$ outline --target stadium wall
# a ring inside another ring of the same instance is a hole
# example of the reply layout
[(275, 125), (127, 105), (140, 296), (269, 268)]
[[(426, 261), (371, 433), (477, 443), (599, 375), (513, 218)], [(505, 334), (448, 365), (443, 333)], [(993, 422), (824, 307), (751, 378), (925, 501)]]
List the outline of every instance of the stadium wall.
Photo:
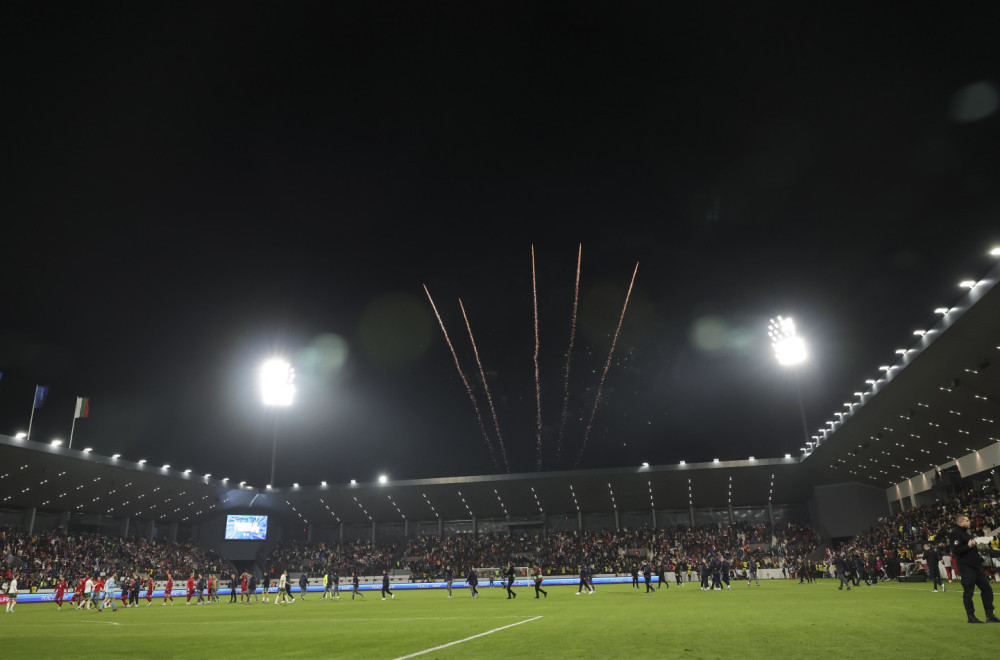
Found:
[(851, 537), (873, 526), (877, 518), (891, 514), (883, 489), (858, 483), (846, 483), (827, 486), (817, 486), (809, 503), (809, 509), (812, 527), (817, 530), (824, 539)]

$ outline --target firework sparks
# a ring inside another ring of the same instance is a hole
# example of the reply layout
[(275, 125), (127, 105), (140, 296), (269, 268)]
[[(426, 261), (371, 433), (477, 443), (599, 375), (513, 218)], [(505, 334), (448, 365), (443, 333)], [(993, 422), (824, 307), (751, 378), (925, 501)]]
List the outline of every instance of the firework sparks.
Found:
[(541, 470), (542, 464), (542, 428), (539, 353), (539, 325), (535, 260), (535, 254), (533, 244), (531, 250), (534, 318), (535, 348), (534, 353), (534, 366), (536, 394), (536, 470)]
[(571, 322), (569, 345), (566, 355), (566, 361), (564, 373), (564, 399), (561, 418), (561, 424), (557, 438), (556, 455), (556, 464), (561, 463), (561, 455), (562, 441), (568, 416), (569, 398), (569, 380), (571, 357), (573, 349), (577, 322), (578, 303), (582, 256), (582, 243), (578, 249), (578, 257)]
[(483, 436), (485, 443), (495, 468), (499, 468), (492, 443), (488, 435), (480, 410), (467, 379), (460, 366), (459, 359), (440, 315), (425, 283), (424, 288), (433, 310), (438, 321), (455, 362), (460, 378), (465, 386)]
[(606, 364), (599, 383), (591, 415), (585, 430), (580, 450), (576, 460), (575, 466), (579, 466), (594, 421), (606, 377), (611, 365), (613, 355), (620, 333), (630, 296), (633, 287), (639, 264), (637, 263), (630, 282), (621, 314), (618, 325), (614, 334)]
[(486, 396), (492, 416), (505, 468), (508, 473), (510, 473), (510, 467), (499, 425), (498, 418), (481, 361), (468, 317), (461, 299), (459, 299), (459, 303), (468, 331), (471, 343), (482, 380)]

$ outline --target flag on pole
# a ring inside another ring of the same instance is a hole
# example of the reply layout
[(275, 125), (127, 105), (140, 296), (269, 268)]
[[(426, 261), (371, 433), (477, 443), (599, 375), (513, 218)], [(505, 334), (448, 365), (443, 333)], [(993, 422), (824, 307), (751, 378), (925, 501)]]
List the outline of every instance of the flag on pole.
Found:
[(48, 393), (49, 388), (46, 386), (36, 386), (36, 389), (33, 407), (35, 409), (43, 407)]
[(85, 418), (89, 417), (89, 398), (77, 397), (75, 413), (74, 419), (81, 418)]

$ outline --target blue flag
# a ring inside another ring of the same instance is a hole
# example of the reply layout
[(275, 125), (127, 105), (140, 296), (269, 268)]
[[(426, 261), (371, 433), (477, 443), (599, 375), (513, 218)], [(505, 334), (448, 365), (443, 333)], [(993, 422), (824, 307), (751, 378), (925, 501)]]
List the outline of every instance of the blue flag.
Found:
[(44, 404), (47, 397), (48, 392), (49, 388), (46, 386), (36, 386), (36, 390), (35, 395), (33, 408), (41, 408)]

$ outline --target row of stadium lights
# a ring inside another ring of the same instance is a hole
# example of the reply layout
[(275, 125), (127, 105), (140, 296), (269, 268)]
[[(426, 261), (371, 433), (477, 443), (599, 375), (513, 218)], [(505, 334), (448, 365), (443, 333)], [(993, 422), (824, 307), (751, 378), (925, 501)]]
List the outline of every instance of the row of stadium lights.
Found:
[[(75, 491), (79, 491), (88, 486), (98, 485), (103, 477), (96, 477), (88, 483), (82, 483), (76, 486)], [(101, 494), (91, 498), (91, 503), (95, 503), (101, 500)], [(56, 499), (61, 499), (69, 495), (68, 491), (60, 494)], [(67, 476), (67, 471), (57, 473), (56, 478)], [(52, 500), (45, 500), (38, 506), (48, 506)], [(113, 513), (116, 507), (110, 507), (104, 512), (108, 514)], [(49, 482), (48, 478), (40, 481), (38, 485), (43, 486)], [(104, 494), (109, 495), (117, 494), (117, 489), (113, 489)], [(27, 463), (20, 466), (19, 471), (23, 471), (29, 467)], [(131, 514), (135, 516), (141, 515), (143, 510), (140, 509)], [(126, 488), (133, 486), (133, 482), (128, 482), (121, 487)], [(0, 476), (0, 480), (10, 477), (9, 472)], [(21, 492), (22, 494), (30, 491), (32, 487), (25, 487)], [(149, 508), (150, 514), (158, 506), (152, 504)], [(195, 505), (195, 500), (186, 503), (189, 508)], [(136, 499), (143, 499), (147, 495), (143, 493), (138, 495)], [(85, 504), (81, 503), (74, 508), (78, 510), (83, 508)], [(204, 510), (200, 510), (191, 515), (201, 515)], [(166, 498), (162, 504), (170, 502), (173, 498)], [(160, 486), (152, 490), (153, 494), (160, 490)], [(177, 497), (185, 495), (187, 491), (181, 491)], [(2, 502), (10, 500), (12, 496), (6, 496)], [(176, 507), (173, 512), (179, 512), (182, 507)], [(127, 506), (131, 502), (127, 500), (122, 504)], [(207, 509), (213, 509), (217, 506), (212, 504)], [(204, 495), (201, 499), (206, 500), (209, 495)], [(165, 514), (161, 514), (161, 519), (165, 518)], [(185, 517), (181, 520), (188, 520), (190, 517)], [(222, 502), (229, 502), (228, 497)]]
[[(865, 395), (872, 391), (879, 382), (888, 378), (893, 369), (901, 368), (904, 364), (879, 365), (878, 370), (884, 373), (876, 379), (867, 379), (864, 383), (868, 386), (865, 391), (853, 392), (854, 396), (860, 399), (856, 402), (846, 402), (842, 405), (849, 410), (845, 412), (835, 412), (836, 421), (827, 420), (824, 426), (819, 428), (817, 434), (812, 436), (813, 442), (807, 442), (807, 447), (800, 449), (807, 455), (824, 442), (835, 429), (838, 423), (843, 423), (845, 415), (853, 414), (855, 406), (862, 405)], [(959, 283), (959, 287), (971, 290), (980, 285), (978, 280), (964, 280)], [(901, 361), (905, 361), (905, 356), (917, 348), (901, 348), (895, 350)], [(945, 316), (952, 312), (952, 308), (946, 307), (939, 307), (934, 309), (934, 314)], [(913, 331), (913, 336), (921, 338), (936, 331), (932, 330), (918, 329)], [(989, 250), (989, 255), (993, 257), (1000, 257), (1000, 245)], [(951, 391), (948, 387), (941, 390)], [(916, 470), (915, 474), (919, 474), (921, 470)], [(852, 475), (858, 473), (851, 470)], [(930, 467), (937, 467), (932, 463)], [(874, 474), (869, 476), (877, 478)], [(902, 478), (906, 480), (905, 474)]]
[[(912, 413), (908, 415), (902, 414), (898, 416), (908, 423), (916, 420), (917, 415)], [(955, 388), (943, 386), (939, 386), (937, 390), (952, 394)], [(926, 420), (927, 425), (935, 429), (939, 429), (941, 425), (931, 420)], [(922, 435), (910, 431), (906, 437), (920, 440)], [(896, 441), (893, 445), (903, 450), (906, 448), (905, 441)], [(965, 368), (963, 372), (978, 376), (979, 371), (975, 369)], [(957, 432), (968, 437), (972, 435), (969, 430), (958, 428)], [(961, 417), (961, 412), (956, 410), (948, 409), (947, 414)], [(980, 420), (985, 423), (994, 424), (996, 420), (986, 417), (981, 417)], [(924, 402), (918, 402), (917, 407), (930, 410), (931, 406)], [(973, 398), (988, 402), (989, 398), (973, 393)], [(888, 477), (888, 471), (869, 466), (869, 467)], [(883, 430), (887, 433), (894, 433), (895, 429), (884, 425)], [(947, 448), (951, 446), (950, 444), (938, 439), (937, 443)], [(1000, 442), (1000, 438), (992, 436), (986, 436), (992, 442)], [(876, 441), (882, 439), (880, 434), (876, 436), (870, 436), (869, 440)], [(912, 463), (916, 463), (915, 459), (903, 455), (903, 459)], [(874, 457), (869, 457), (868, 462), (878, 464), (878, 459)], [(979, 451), (967, 446), (965, 450), (970, 453), (975, 453)], [(898, 469), (904, 469), (899, 465), (891, 462), (889, 466)], [(924, 454), (931, 454), (927, 450), (918, 447), (918, 451)], [(936, 463), (928, 461), (928, 467), (933, 468), (937, 467)], [(857, 452), (851, 451), (847, 455), (857, 458)], [(919, 475), (922, 471), (918, 468), (914, 468), (914, 475)], [(892, 459), (888, 451), (882, 450), (882, 454)], [(946, 455), (949, 460), (957, 460), (950, 453)], [(858, 475), (857, 470), (849, 470), (850, 474)], [(904, 481), (909, 478), (904, 474), (899, 478)], [(837, 459), (841, 463), (846, 464), (845, 459)], [(857, 449), (863, 449), (864, 445), (858, 444)], [(876, 474), (868, 473), (873, 478), (878, 478)], [(857, 467), (861, 468), (861, 462)]]

